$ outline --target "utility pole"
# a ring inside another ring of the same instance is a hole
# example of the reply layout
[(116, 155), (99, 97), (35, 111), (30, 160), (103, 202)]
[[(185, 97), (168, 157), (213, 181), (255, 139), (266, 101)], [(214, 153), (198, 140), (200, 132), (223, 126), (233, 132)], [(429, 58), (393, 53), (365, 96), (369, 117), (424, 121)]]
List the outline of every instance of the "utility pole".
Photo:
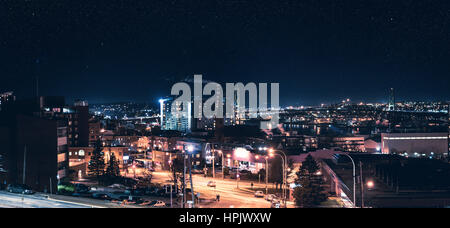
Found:
[(172, 194), (173, 190), (172, 184), (170, 184), (170, 204), (172, 209), (173, 207), (173, 192)]
[(52, 188), (52, 179), (50, 176), (49, 180), (50, 188), (50, 195), (54, 194), (53, 193)]
[(184, 152), (183, 154), (183, 165), (184, 163), (183, 170), (183, 208), (185, 208), (186, 200), (186, 179), (185, 175), (186, 173), (186, 156)]
[(269, 169), (268, 164), (268, 159), (267, 157), (265, 158), (266, 162), (266, 178), (265, 176), (266, 181), (265, 179), (266, 183), (265, 187), (266, 189), (266, 196), (268, 193), (268, 167)]
[(364, 185), (363, 176), (362, 165), (363, 165), (362, 161), (359, 162), (360, 170), (360, 180), (361, 184), (360, 182), (361, 188), (361, 208), (364, 208), (365, 204), (364, 206)]
[(191, 158), (192, 154), (190, 154), (188, 155), (189, 163), (189, 167), (190, 183), (191, 187), (192, 201), (192, 207), (195, 208), (195, 197), (193, 184), (192, 171), (191, 173), (192, 169), (192, 165)]
[(215, 151), (213, 148), (213, 156), (212, 154), (213, 160), (212, 164), (213, 174), (213, 179), (215, 179)]
[(343, 153), (344, 154), (340, 154), (347, 157), (351, 160), (353, 168), (353, 203), (356, 208), (356, 167), (355, 163), (353, 159), (350, 155)]
[(239, 161), (237, 161), (236, 177), (237, 189), (239, 189), (239, 181), (240, 177), (239, 168), (240, 168)]
[(224, 157), (223, 150), (221, 154), (222, 156), (222, 175), (223, 179), (222, 177), (223, 180), (225, 176), (224, 175)]

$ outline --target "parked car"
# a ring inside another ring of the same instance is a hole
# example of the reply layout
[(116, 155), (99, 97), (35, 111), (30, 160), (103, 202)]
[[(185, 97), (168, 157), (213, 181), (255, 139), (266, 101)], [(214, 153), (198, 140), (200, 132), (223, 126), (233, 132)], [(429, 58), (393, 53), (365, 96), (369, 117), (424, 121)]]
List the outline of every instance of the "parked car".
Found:
[(79, 195), (81, 194), (85, 194), (89, 192), (90, 190), (91, 189), (87, 186), (86, 185), (77, 183), (78, 184), (73, 184), (68, 182), (64, 182), (57, 185), (57, 190), (58, 194), (70, 194), (68, 195), (75, 194)]
[(240, 170), (239, 173), (242, 174), (251, 174), (251, 171), (247, 170)]
[(273, 200), (271, 203), (271, 208), (281, 208), (281, 203), (277, 200)]
[(29, 194), (34, 194), (34, 192), (31, 187), (28, 186), (23, 184), (9, 184), (6, 190), (11, 193), (17, 193), (26, 194), (31, 195)]
[(216, 182), (212, 181), (209, 181), (207, 184), (208, 187), (216, 187)]
[(75, 190), (77, 193), (81, 193), (82, 194), (87, 193), (91, 190), (89, 186), (82, 184), (79, 183), (75, 184)]
[(266, 201), (273, 202), (271, 201), (275, 200), (279, 198), (277, 196), (273, 194), (270, 194), (266, 196), (265, 199)]
[(256, 191), (254, 195), (256, 198), (263, 198), (264, 197), (264, 193), (261, 191)]
[(57, 193), (60, 194), (71, 194), (75, 192), (75, 185), (71, 183), (66, 182), (62, 182), (57, 185)]

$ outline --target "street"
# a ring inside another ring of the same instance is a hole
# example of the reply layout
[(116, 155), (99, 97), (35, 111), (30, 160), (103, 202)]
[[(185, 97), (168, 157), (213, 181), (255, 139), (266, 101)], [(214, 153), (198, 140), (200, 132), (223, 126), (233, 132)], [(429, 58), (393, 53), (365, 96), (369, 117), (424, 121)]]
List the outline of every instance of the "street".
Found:
[(38, 194), (36, 195), (26, 195), (16, 194), (0, 191), (0, 208), (91, 208), (95, 206), (86, 204), (71, 202), (53, 199), (48, 199), (43, 196)]
[[(253, 191), (250, 190), (251, 186), (251, 182), (243, 181), (239, 181), (239, 188), (238, 190), (236, 180), (227, 179), (223, 180), (219, 178), (214, 179), (209, 177), (206, 178), (201, 175), (193, 175), (194, 191), (201, 194), (200, 198), (209, 200), (207, 204), (202, 203), (199, 207), (218, 208), (269, 208), (272, 204), (263, 198), (256, 198)], [(169, 184), (171, 179), (171, 173), (167, 172), (153, 172), (153, 183)], [(213, 180), (216, 182), (216, 187), (207, 187), (208, 182)], [(255, 188), (265, 188), (264, 184), (253, 183)], [(216, 194), (220, 194), (220, 202), (215, 202)]]

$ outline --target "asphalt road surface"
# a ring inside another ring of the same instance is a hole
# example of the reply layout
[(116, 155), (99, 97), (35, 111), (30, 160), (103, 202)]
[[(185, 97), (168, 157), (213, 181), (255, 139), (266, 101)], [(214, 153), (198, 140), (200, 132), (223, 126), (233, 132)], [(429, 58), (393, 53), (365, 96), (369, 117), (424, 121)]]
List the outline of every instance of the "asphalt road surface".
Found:
[(45, 198), (43, 195), (26, 195), (16, 194), (0, 191), (0, 208), (92, 208), (93, 206), (91, 205), (71, 202)]
[[(199, 207), (216, 208), (269, 208), (272, 204), (263, 198), (256, 198), (254, 195), (254, 191), (249, 190), (251, 187), (251, 183), (240, 181), (238, 190), (236, 180), (231, 180), (227, 179), (223, 180), (219, 178), (215, 178), (216, 187), (208, 187), (207, 185), (209, 181), (214, 180), (211, 178), (206, 178), (200, 175), (193, 175), (194, 191), (201, 193), (200, 198), (210, 200), (209, 203), (202, 203)], [(166, 172), (153, 172), (153, 182), (169, 184), (171, 179), (170, 173)], [(213, 201), (218, 193), (220, 196), (220, 202)], [(263, 187), (263, 184), (254, 184), (254, 187)], [(188, 184), (188, 188), (190, 188), (190, 184)]]

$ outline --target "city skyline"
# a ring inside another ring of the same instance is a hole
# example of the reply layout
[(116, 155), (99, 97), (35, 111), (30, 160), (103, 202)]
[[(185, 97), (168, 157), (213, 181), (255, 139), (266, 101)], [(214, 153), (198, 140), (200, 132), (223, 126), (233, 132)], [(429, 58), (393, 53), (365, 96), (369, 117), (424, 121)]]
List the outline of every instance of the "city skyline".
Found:
[(2, 66), (1, 91), (15, 91), (19, 97), (29, 97), (36, 94), (36, 79), (39, 78), (40, 95), (62, 95), (72, 101), (76, 99), (85, 99), (95, 103), (126, 101), (152, 102), (169, 94), (171, 85), (195, 74), (203, 74), (206, 80), (219, 81), (280, 83), (280, 101), (282, 105), (310, 105), (335, 102), (347, 98), (357, 101), (374, 102), (387, 102), (388, 88), (395, 87), (399, 100), (449, 101), (450, 97), (447, 60), (450, 56), (449, 33), (445, 31), (450, 20), (439, 1), (424, 3), (414, 1), (367, 4), (352, 2), (326, 4), (314, 1), (291, 2), (283, 1), (275, 3), (268, 1), (211, 1), (205, 4), (186, 4), (178, 2), (155, 3), (136, 1), (125, 4), (107, 4), (100, 2), (89, 6), (76, 2), (43, 3), (11, 1), (2, 3), (0, 16), (3, 23), (0, 61)]
[[(157, 214), (146, 217), (150, 223), (212, 225), (218, 224), (271, 225), (298, 219), (278, 212), (277, 208), (450, 208), (450, 16), (450, 1), (446, 0), (331, 0), (116, 0), (74, 1), (2, 0), (0, 4), (0, 195), (0, 208), (179, 208), (162, 218)], [(342, 216), (330, 220), (348, 222)], [(225, 210), (197, 210), (217, 207)]]

